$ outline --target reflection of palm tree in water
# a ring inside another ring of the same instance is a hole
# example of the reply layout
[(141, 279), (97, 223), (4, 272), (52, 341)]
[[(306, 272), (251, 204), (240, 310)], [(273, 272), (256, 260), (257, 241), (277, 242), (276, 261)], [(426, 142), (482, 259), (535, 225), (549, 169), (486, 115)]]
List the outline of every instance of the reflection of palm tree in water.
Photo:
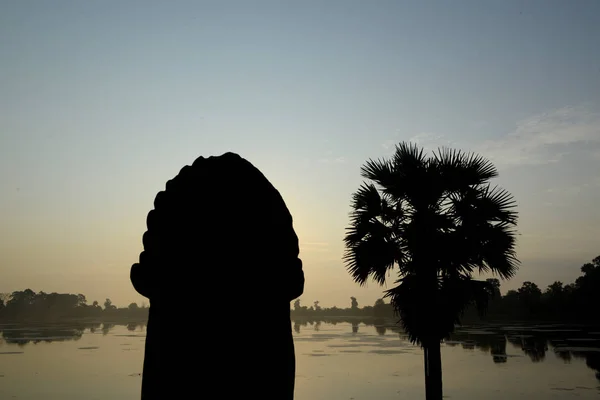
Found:
[(385, 326), (383, 325), (375, 325), (375, 327), (377, 334), (381, 336), (385, 335), (387, 330)]
[(107, 323), (103, 323), (102, 328), (102, 333), (103, 335), (107, 335), (111, 328), (112, 329), (114, 326), (114, 324)]
[(491, 346), (491, 353), (494, 363), (503, 363), (507, 362), (507, 358), (506, 347), (507, 342), (506, 338), (503, 334), (502, 336), (495, 336)]
[(546, 352), (548, 349), (547, 342), (544, 338), (522, 336), (521, 339), (522, 346), (522, 350), (528, 355), (533, 362), (539, 362), (545, 359)]
[(454, 332), (451, 336), (452, 341), (445, 344), (451, 346), (456, 346), (457, 342), (460, 342), (462, 348), (466, 350), (472, 350), (476, 348), (483, 352), (491, 354), (494, 363), (503, 363), (507, 362), (507, 355), (506, 351), (507, 339), (504, 333), (489, 331), (485, 331), (485, 333), (477, 334), (468, 333), (458, 331), (460, 332)]
[(600, 381), (600, 352), (573, 351), (569, 353), (576, 358), (581, 358), (585, 359), (587, 367), (595, 371), (595, 375), (596, 379)]
[(507, 362), (506, 345), (506, 339), (505, 335), (489, 334), (483, 335), (478, 335), (476, 345), (483, 351), (491, 354), (494, 363), (503, 363)]
[(528, 355), (533, 362), (539, 362), (545, 360), (546, 351), (548, 351), (548, 339), (543, 336), (535, 336), (519, 333), (521, 334), (514, 334), (507, 336), (507, 340), (514, 346), (521, 349), (524, 353)]
[(352, 333), (354, 334), (358, 333), (359, 327), (359, 323), (357, 322), (352, 322)]
[(570, 351), (562, 351), (558, 350), (557, 352), (555, 349), (555, 354), (562, 360), (566, 363), (570, 363), (572, 360), (572, 355)]
[(586, 357), (586, 365), (591, 369), (596, 370), (595, 375), (596, 379), (600, 381), (600, 353), (587, 352)]
[(90, 332), (91, 333), (95, 333), (98, 328), (100, 328), (101, 324), (102, 323), (92, 323), (89, 328)]

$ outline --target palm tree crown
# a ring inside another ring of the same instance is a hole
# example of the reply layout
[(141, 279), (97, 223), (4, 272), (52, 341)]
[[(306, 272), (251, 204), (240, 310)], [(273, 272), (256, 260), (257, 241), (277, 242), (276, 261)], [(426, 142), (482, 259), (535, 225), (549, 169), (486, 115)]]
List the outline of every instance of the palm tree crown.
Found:
[(467, 306), (474, 304), (483, 312), (492, 290), (486, 282), (473, 279), (474, 273), (493, 273), (506, 280), (515, 274), (519, 264), (515, 251), (517, 214), (514, 210), (515, 202), (509, 193), (488, 183), (499, 174), (489, 161), (477, 155), (449, 149), (441, 149), (429, 156), (416, 146), (408, 143), (397, 144), (394, 156), (388, 160), (369, 160), (361, 169), (362, 177), (371, 181), (363, 183), (353, 196), (351, 222), (344, 240), (346, 247), (344, 259), (348, 271), (359, 284), (364, 285), (370, 277), (383, 286), (391, 269), (398, 271), (397, 285), (386, 292), (399, 315), (412, 343), (422, 343), (426, 340), (441, 340), (449, 335)]

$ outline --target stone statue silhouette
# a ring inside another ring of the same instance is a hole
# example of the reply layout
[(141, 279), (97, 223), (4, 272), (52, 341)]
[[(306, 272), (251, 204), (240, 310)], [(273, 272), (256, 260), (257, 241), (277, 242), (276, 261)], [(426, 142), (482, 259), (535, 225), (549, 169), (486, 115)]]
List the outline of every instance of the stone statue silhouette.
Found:
[(226, 153), (220, 156), (200, 157), (190, 166), (183, 167), (178, 175), (166, 183), (166, 189), (158, 193), (147, 217), (147, 230), (143, 236), (144, 249), (137, 263), (132, 266), (130, 276), (134, 288), (150, 302), (142, 382), (141, 399), (201, 398), (236, 399), (255, 397), (263, 399), (293, 399), (295, 376), (295, 357), (290, 318), (290, 302), (302, 294), (304, 287), (304, 274), (292, 218), (281, 195), (258, 169), (237, 154)]

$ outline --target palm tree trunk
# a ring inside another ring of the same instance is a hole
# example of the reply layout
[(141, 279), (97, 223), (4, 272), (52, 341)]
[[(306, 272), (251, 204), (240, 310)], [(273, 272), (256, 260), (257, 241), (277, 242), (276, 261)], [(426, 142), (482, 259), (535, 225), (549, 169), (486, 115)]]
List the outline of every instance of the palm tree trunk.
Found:
[(426, 400), (442, 400), (443, 396), (442, 385), (442, 372), (441, 355), (440, 340), (428, 340), (424, 345), (425, 382), (426, 394)]

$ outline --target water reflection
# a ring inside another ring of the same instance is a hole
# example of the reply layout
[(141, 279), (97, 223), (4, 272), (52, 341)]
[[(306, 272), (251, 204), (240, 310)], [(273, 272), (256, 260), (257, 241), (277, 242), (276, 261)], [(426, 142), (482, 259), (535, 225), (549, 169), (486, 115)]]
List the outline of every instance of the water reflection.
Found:
[[(53, 342), (72, 341), (77, 341), (87, 332), (94, 335), (99, 329), (102, 335), (107, 335), (116, 324), (110, 323), (80, 323), (33, 325), (24, 326), (7, 324), (0, 326), (0, 335), (5, 343), (9, 345), (15, 345), (22, 347), (30, 343), (35, 344), (43, 342), (49, 343)], [(138, 328), (142, 328), (146, 325), (139, 323), (129, 323), (125, 324), (128, 330), (133, 331)]]
[(573, 328), (555, 325), (538, 325), (529, 327), (505, 326), (484, 326), (459, 329), (452, 336), (451, 340), (469, 342), (475, 347), (490, 353), (495, 363), (506, 363), (508, 358), (506, 351), (507, 342), (511, 344), (513, 348), (518, 349), (534, 363), (543, 362), (546, 358), (549, 352), (553, 352), (557, 358), (568, 364), (574, 358), (585, 360), (587, 366), (596, 372), (596, 378), (600, 381), (600, 336), (597, 328), (580, 326)]
[[(596, 378), (600, 381), (600, 328), (587, 326), (569, 327), (554, 325), (511, 326), (490, 325), (459, 327), (444, 344), (448, 346), (459, 346), (466, 351), (479, 351), (489, 354), (494, 364), (508, 364), (510, 356), (506, 353), (509, 344), (526, 356), (534, 363), (544, 362), (549, 353), (553, 353), (559, 359), (566, 363), (570, 363), (574, 359), (584, 361), (589, 368), (595, 371)], [(401, 340), (407, 341), (406, 335), (395, 323), (378, 319), (337, 318), (335, 321), (323, 320), (328, 323), (334, 323), (344, 322), (350, 324), (352, 335), (358, 335), (360, 325), (373, 326), (378, 335), (384, 336), (391, 332), (398, 335)], [(300, 334), (302, 327), (312, 326), (318, 322), (307, 319), (295, 319), (294, 324), (294, 330), (296, 334)]]
[(579, 358), (583, 358), (586, 360), (586, 364), (589, 368), (594, 370), (596, 371), (595, 375), (598, 380), (600, 381), (600, 354), (599, 352), (593, 353), (582, 353), (574, 352), (574, 356)]
[(111, 328), (112, 329), (114, 326), (114, 324), (106, 323), (105, 322), (102, 326), (102, 333), (103, 335), (107, 335)]
[(505, 363), (509, 360), (506, 351), (507, 342), (511, 344), (513, 348), (518, 349), (534, 363), (543, 362), (549, 352), (553, 352), (557, 358), (569, 364), (574, 358), (584, 360), (587, 366), (596, 372), (596, 378), (600, 381), (600, 336), (597, 328), (580, 326), (575, 328), (553, 325), (538, 325), (529, 327), (491, 326), (472, 327), (459, 329), (451, 337), (452, 344), (463, 343), (463, 348), (477, 348), (490, 354), (495, 363)]
[[(489, 355), (493, 363), (510, 365), (510, 357), (516, 357), (507, 354), (507, 346), (511, 346), (529, 358), (534, 363), (544, 362), (550, 353), (567, 364), (575, 360), (583, 362), (594, 372), (596, 377), (600, 382), (600, 328), (583, 326), (568, 327), (553, 325), (515, 326), (486, 325), (482, 326), (459, 327), (445, 342), (445, 346), (459, 347), (466, 351), (479, 351)], [(129, 332), (145, 329), (145, 324), (133, 322), (125, 323), (79, 323), (22, 326), (24, 325), (0, 325), (0, 334), (5, 344), (23, 347), (30, 343), (65, 341), (77, 341), (86, 333), (108, 335), (116, 325), (125, 326)], [(393, 335), (400, 339), (399, 346), (408, 346), (406, 333), (393, 321), (379, 319), (337, 318), (329, 320), (294, 319), (293, 328), (296, 335), (300, 335), (303, 329), (309, 329), (321, 339), (330, 334), (319, 333), (322, 322), (334, 326), (340, 323), (348, 324), (341, 328), (343, 334), (351, 335), (363, 342), (378, 339), (361, 332), (361, 325), (373, 328), (379, 337)], [(354, 347), (357, 343), (350, 343), (339, 346)], [(395, 351), (387, 348), (386, 352)], [(347, 352), (358, 350), (343, 350)]]
[(1, 332), (5, 343), (8, 344), (14, 344), (21, 347), (31, 343), (49, 342), (75, 340), (79, 340), (82, 336), (86, 328), (82, 326), (70, 326), (32, 327), (3, 327)]

